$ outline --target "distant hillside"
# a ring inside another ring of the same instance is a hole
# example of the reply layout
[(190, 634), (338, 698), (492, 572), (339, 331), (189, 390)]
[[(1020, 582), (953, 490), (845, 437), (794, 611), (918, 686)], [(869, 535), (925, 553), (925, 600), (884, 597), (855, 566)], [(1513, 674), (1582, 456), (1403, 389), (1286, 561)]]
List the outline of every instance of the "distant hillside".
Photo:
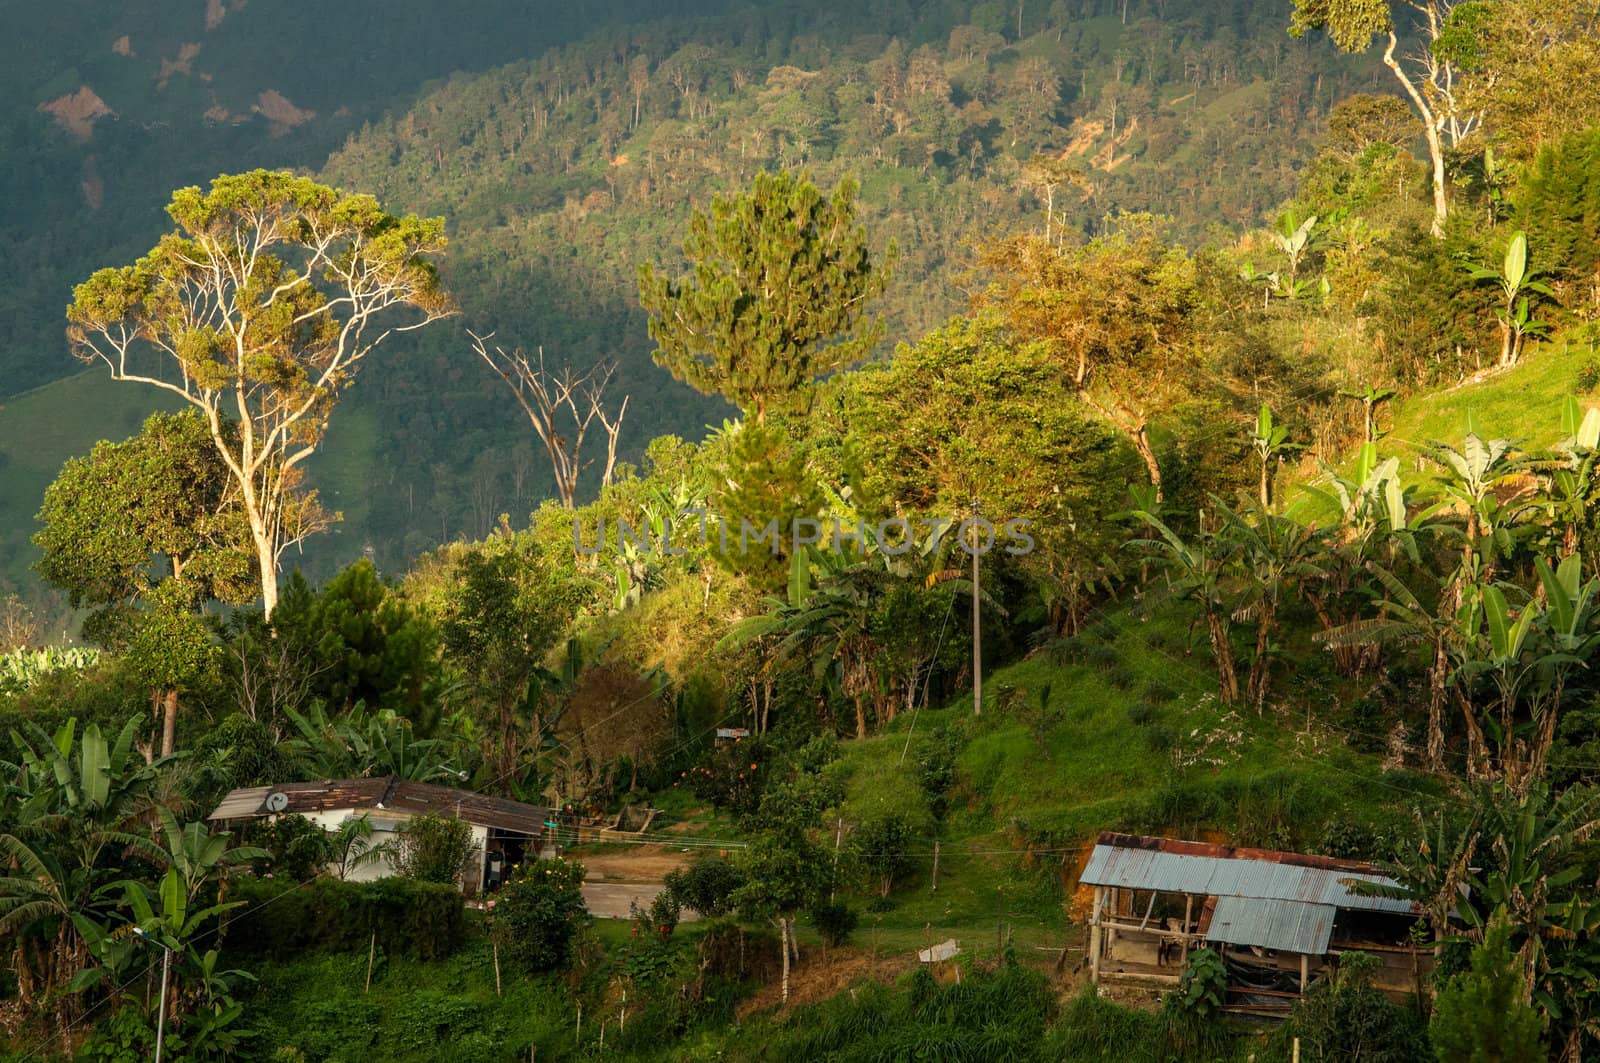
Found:
[[(391, 207), (446, 215), (452, 243), (445, 279), (464, 304), (462, 319), (386, 349), (334, 418), (334, 438), (317, 474), (356, 484), (340, 533), (309, 544), (303, 562), (320, 573), (367, 551), (390, 570), (442, 539), (485, 533), (500, 512), (524, 515), (548, 489), (548, 475), (512, 402), (467, 349), (462, 329), (494, 330), (505, 344), (542, 345), (552, 362), (619, 361), (618, 391), (631, 396), (623, 449), (633, 458), (655, 434), (697, 436), (728, 413), (655, 369), (633, 286), (640, 260), (675, 261), (689, 207), (745, 183), (759, 167), (806, 166), (823, 182), (859, 175), (864, 219), (875, 242), (900, 246), (899, 276), (883, 302), (891, 343), (914, 338), (963, 305), (973, 242), (1045, 221), (1046, 193), (1024, 164), (1043, 152), (1083, 175), (1050, 191), (1058, 231), (1093, 229), (1108, 212), (1142, 210), (1167, 214), (1190, 242), (1260, 223), (1288, 197), (1329, 106), (1347, 93), (1383, 88), (1377, 62), (1286, 37), (1283, 12), (1233, 0), (1181, 5), (1097, 2), (1022, 6), (952, 3), (745, 7), (728, 0), (670, 5), (625, 0), (571, 7), (499, 0), (444, 17), (435, 3), (343, 4), (330, 16), (264, 0), (196, 0), (176, 16), (152, 4), (111, 5), (75, 0), (10, 39), (48, 42), (0, 71), (16, 107), (0, 113), (0, 137), (20, 148), (0, 161), (0, 234), (9, 244), (0, 308), (11, 328), (0, 340), (0, 395), (74, 371), (59, 330), (71, 284), (97, 265), (133, 260), (159, 233), (171, 188), (255, 165), (320, 166), (327, 180), (376, 193)], [(24, 583), (40, 474), (5, 484), (2, 581)], [(31, 448), (29, 464), (51, 469), (76, 451)], [(425, 79), (492, 66), (485, 74), (456, 74), (413, 97)], [(326, 42), (369, 41), (357, 55)], [(155, 407), (153, 395), (116, 399)]]
[(61, 335), (61, 316), (74, 283), (96, 266), (127, 260), (148, 249), (166, 222), (162, 209), (174, 187), (206, 181), (220, 172), (263, 166), (316, 167), (355, 129), (411, 102), (421, 85), (459, 70), (487, 69), (571, 40), (603, 24), (731, 9), (736, 0), (599, 0), (581, 5), (535, 0), (480, 0), (460, 7), (429, 0), (351, 0), (327, 7), (274, 0), (66, 0), (8, 5), (0, 61), (0, 234), (8, 253), (0, 264), (0, 396), (75, 372)]
[[(456, 78), (424, 96), (411, 111), (364, 130), (331, 158), (323, 174), (334, 183), (373, 190), (389, 204), (448, 217), (453, 242), (445, 277), (464, 305), (463, 323), (579, 364), (607, 357), (622, 362), (618, 387), (632, 396), (626, 442), (631, 455), (656, 433), (697, 434), (725, 411), (676, 384), (654, 366), (633, 279), (642, 260), (676, 263), (689, 209), (748, 181), (760, 167), (804, 167), (826, 184), (850, 173), (862, 179), (861, 209), (872, 240), (900, 249), (898, 276), (882, 303), (891, 342), (913, 339), (965, 305), (974, 242), (1045, 222), (1046, 196), (1026, 165), (1038, 154), (1058, 158), (1082, 176), (1053, 189), (1053, 227), (1064, 232), (1093, 230), (1108, 212), (1151, 211), (1172, 216), (1177, 233), (1195, 242), (1260, 223), (1288, 198), (1327, 108), (1345, 93), (1377, 87), (1376, 64), (1287, 39), (1280, 14), (1225, 2), (1169, 8), (1166, 20), (1135, 4), (1126, 25), (1110, 4), (1086, 19), (1029, 4), (1019, 40), (1015, 25), (923, 27), (910, 37), (741, 36), (715, 24), (692, 28), (659, 23), (656, 34), (602, 37), (479, 76)], [(468, 360), (464, 339), (438, 329), (407, 356), (391, 358), (382, 447), (413, 505), (425, 494), (435, 527), (477, 535), (473, 515), (447, 491), (432, 495), (438, 465), (498, 482), (496, 510), (511, 506), (506, 448), (529, 434), (499, 381)], [(406, 527), (393, 499), (375, 504), (373, 539), (411, 551), (436, 528)]]

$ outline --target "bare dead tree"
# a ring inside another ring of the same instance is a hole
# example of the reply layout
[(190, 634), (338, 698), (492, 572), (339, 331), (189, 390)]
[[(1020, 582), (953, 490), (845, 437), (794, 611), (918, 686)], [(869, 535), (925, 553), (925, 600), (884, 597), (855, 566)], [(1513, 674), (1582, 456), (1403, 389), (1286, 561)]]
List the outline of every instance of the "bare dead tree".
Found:
[(482, 337), (469, 331), (475, 352), (506, 382), (550, 456), (558, 496), (565, 508), (574, 508), (580, 474), (591, 462), (583, 461), (583, 445), (592, 427), (598, 425), (607, 438), (606, 459), (601, 478), (602, 488), (612, 483), (619, 437), (629, 399), (626, 395), (613, 418), (604, 404), (605, 392), (616, 372), (615, 363), (601, 362), (582, 374), (568, 366), (555, 373), (545, 367), (542, 346), (532, 359), (523, 350), (509, 352), (497, 345), (490, 347), (493, 332)]
[(302, 712), (308, 703), (317, 677), (332, 666), (292, 639), (266, 637), (246, 631), (245, 636), (231, 639), (228, 644), (230, 684), (235, 702), (247, 717), (268, 727), (275, 739), (282, 737), (287, 708)]
[(5, 654), (39, 644), (41, 636), (41, 627), (33, 613), (16, 594), (0, 595), (0, 654)]

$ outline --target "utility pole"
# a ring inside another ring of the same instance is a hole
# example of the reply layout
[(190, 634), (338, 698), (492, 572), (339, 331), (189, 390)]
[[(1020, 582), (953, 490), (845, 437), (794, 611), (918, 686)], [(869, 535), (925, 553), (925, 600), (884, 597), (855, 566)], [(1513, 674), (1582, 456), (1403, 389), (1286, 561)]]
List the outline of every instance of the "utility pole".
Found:
[(136, 936), (161, 948), (163, 952), (161, 987), (158, 1008), (158, 1025), (154, 1058), (157, 1063), (161, 1063), (164, 1044), (164, 1024), (172, 949), (139, 927), (135, 927), (133, 932)]

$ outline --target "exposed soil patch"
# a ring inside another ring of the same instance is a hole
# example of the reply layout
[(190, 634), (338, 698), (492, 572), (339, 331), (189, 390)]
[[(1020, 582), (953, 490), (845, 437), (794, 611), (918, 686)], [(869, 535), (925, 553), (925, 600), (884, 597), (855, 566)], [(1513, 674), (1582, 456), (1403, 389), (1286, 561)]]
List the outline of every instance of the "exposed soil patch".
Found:
[(180, 47), (178, 55), (175, 59), (162, 59), (157, 81), (158, 90), (164, 88), (173, 74), (191, 74), (194, 61), (200, 53), (201, 47), (197, 42), (185, 42)]
[(269, 121), (269, 131), (272, 136), (282, 136), (293, 128), (313, 119), (316, 112), (299, 108), (276, 90), (268, 90), (259, 94), (253, 109), (264, 116)]
[[(869, 950), (854, 948), (825, 949), (814, 947), (801, 950), (802, 962), (791, 969), (789, 1002), (779, 1015), (792, 1008), (826, 1000), (847, 990), (856, 982), (870, 980), (888, 984), (917, 967), (915, 954), (873, 956)], [(781, 981), (775, 976), (772, 981), (738, 1006), (739, 1018), (781, 1006)]]
[(94, 122), (100, 117), (116, 115), (88, 85), (82, 85), (76, 92), (39, 105), (38, 110), (50, 114), (63, 129), (80, 141), (88, 141), (92, 135)]
[(662, 882), (667, 874), (686, 865), (691, 854), (667, 847), (654, 845), (630, 847), (635, 851), (603, 853), (577, 857), (585, 867), (588, 877), (592, 880), (634, 883)]

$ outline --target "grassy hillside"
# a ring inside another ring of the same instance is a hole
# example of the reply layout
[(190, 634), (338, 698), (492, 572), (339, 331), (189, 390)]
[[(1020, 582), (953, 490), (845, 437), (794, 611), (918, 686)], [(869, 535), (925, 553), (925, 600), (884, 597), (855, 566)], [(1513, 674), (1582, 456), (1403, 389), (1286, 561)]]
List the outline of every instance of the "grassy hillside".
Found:
[[(915, 824), (910, 865), (885, 903), (871, 903), (868, 890), (844, 893), (861, 917), (850, 945), (827, 950), (806, 920), (799, 922), (802, 961), (794, 973), (797, 1003), (825, 1000), (867, 980), (892, 979), (915, 969), (914, 951), (950, 937), (959, 941), (969, 973), (994, 962), (1005, 944), (1065, 998), (1080, 984), (1083, 930), (1071, 888), (1089, 843), (1100, 829), (1144, 831), (1345, 854), (1350, 844), (1370, 845), (1391, 824), (1447, 798), (1437, 781), (1383, 768), (1378, 757), (1353, 751), (1330, 674), (1309, 650), (1264, 717), (1220, 711), (1210, 690), (1215, 679), (1181, 609), (1132, 600), (1106, 607), (1084, 635), (989, 675), (989, 706), (976, 720), (967, 699), (902, 717), (886, 734), (840, 744), (848, 795), (839, 817), (851, 825), (885, 812), (901, 813)], [(541, 1060), (578, 1054), (573, 992), (586, 998), (582, 1043), (596, 1052), (599, 1021), (608, 1023), (607, 1048), (629, 1059), (754, 1058), (813, 1020), (807, 1011), (775, 1010), (776, 986), (718, 982), (698, 1023), (680, 1027), (671, 1012), (631, 1013), (629, 1039), (617, 1044), (623, 989), (636, 1001), (664, 985), (685, 992), (706, 952), (707, 923), (680, 926), (673, 960), (649, 960), (624, 921), (600, 921), (592, 931), (599, 951), (562, 980), (507, 976), (496, 994), (492, 950), (480, 940), (448, 961), (430, 965), (380, 957), (371, 993), (366, 992), (366, 953), (330, 955), (265, 966), (249, 1004), (261, 1036), (249, 1058), (269, 1058), (276, 1047), (294, 1047), (308, 1060), (525, 1058), (532, 1044)], [(923, 803), (916, 770), (928, 743), (947, 740), (956, 746), (958, 781), (946, 821), (936, 823)], [(680, 822), (659, 840), (695, 836), (743, 844), (731, 822), (680, 801), (686, 793), (658, 796)], [(749, 963), (771, 950), (751, 930)], [(608, 879), (617, 878), (618, 846), (608, 846)], [(1043, 716), (1035, 710), (1047, 685), (1051, 694)], [(637, 1022), (647, 1022), (650, 1036), (638, 1041)], [(931, 878), (938, 842), (938, 890)]]
[[(1402, 401), (1395, 411), (1390, 439), (1400, 443), (1423, 444), (1429, 440), (1458, 441), (1471, 425), (1481, 436), (1512, 438), (1528, 448), (1549, 447), (1562, 439), (1560, 406), (1565, 397), (1579, 394), (1578, 374), (1591, 356), (1573, 350), (1558, 338), (1554, 342), (1533, 346), (1519, 364), (1506, 370), (1485, 372), (1481, 378), (1449, 388), (1418, 394)], [(1593, 402), (1593, 396), (1578, 395), (1580, 401)]]
[(173, 406), (146, 389), (113, 383), (103, 372), (87, 371), (0, 401), (0, 589), (32, 584), (30, 568), (35, 554), (30, 541), (43, 494), (69, 457), (87, 454), (101, 439), (120, 440), (137, 432), (147, 415), (157, 409), (169, 409)]

